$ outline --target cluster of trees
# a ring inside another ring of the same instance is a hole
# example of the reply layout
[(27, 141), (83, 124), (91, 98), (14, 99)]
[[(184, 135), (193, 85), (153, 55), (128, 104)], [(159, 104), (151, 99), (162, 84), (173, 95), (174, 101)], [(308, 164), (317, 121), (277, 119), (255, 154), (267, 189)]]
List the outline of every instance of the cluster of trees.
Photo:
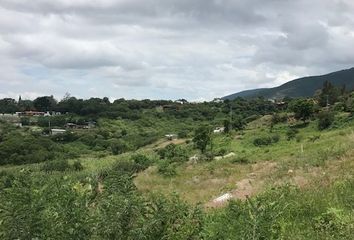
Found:
[(39, 97), (34, 100), (18, 100), (7, 98), (0, 100), (0, 113), (12, 113), (31, 110), (36, 111), (54, 111), (64, 113), (71, 113), (83, 116), (115, 118), (120, 117), (126, 119), (135, 120), (140, 118), (143, 110), (155, 109), (158, 107), (165, 107), (164, 111), (164, 115), (170, 115), (176, 118), (190, 118), (196, 120), (210, 120), (214, 118), (219, 114), (228, 114), (232, 108), (236, 115), (249, 116), (253, 114), (265, 114), (274, 110), (274, 104), (261, 98), (250, 100), (239, 98), (232, 101), (227, 100), (223, 103), (206, 102), (197, 104), (190, 104), (186, 101), (182, 104), (176, 102), (164, 100), (151, 100), (147, 99), (139, 101), (135, 100), (118, 99), (111, 103), (107, 97), (102, 98), (78, 99), (67, 94), (62, 100), (58, 101), (52, 96), (45, 96)]

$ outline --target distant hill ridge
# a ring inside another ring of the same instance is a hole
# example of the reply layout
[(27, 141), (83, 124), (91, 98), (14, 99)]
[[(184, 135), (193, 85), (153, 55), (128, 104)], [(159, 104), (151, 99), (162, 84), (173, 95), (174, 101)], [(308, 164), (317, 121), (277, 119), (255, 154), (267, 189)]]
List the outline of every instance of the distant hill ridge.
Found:
[(286, 96), (291, 97), (308, 97), (313, 96), (317, 89), (321, 89), (325, 81), (329, 81), (334, 85), (340, 87), (345, 85), (348, 90), (354, 90), (354, 68), (344, 70), (338, 71), (323, 75), (317, 76), (313, 76), (305, 77), (293, 80), (286, 83), (280, 86), (272, 88), (265, 88), (249, 90), (244, 91), (229, 95), (221, 98), (224, 100), (228, 99), (232, 100), (238, 97), (248, 98), (252, 98), (261, 97), (273, 99), (282, 98)]

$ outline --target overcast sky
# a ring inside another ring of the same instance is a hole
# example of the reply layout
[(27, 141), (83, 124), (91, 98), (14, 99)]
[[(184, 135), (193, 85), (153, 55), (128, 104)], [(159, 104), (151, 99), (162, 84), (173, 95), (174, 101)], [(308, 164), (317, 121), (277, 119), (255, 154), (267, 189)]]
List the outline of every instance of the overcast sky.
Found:
[(92, 96), (115, 98), (156, 99), (172, 99), (185, 98), (191, 100), (208, 100), (246, 89), (275, 86), (298, 77), (321, 74), (354, 66), (354, 0), (170, 0), (0, 0), (0, 97), (11, 97), (34, 98), (40, 95), (53, 95), (59, 99), (67, 92), (77, 97), (88, 98)]

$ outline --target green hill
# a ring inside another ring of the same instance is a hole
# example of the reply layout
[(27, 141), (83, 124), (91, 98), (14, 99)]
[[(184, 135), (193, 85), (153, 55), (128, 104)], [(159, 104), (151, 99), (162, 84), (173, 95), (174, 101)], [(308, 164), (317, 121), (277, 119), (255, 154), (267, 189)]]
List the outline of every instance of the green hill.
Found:
[(313, 96), (317, 89), (321, 89), (325, 81), (330, 81), (333, 85), (341, 87), (341, 86), (345, 85), (348, 90), (354, 90), (354, 67), (349, 69), (335, 72), (324, 75), (304, 77), (290, 81), (280, 86), (272, 88), (266, 88), (250, 90), (244, 91), (226, 96), (221, 99), (234, 99), (238, 97), (251, 98), (257, 97), (261, 96), (267, 98), (282, 98), (286, 96), (291, 97), (308, 97)]

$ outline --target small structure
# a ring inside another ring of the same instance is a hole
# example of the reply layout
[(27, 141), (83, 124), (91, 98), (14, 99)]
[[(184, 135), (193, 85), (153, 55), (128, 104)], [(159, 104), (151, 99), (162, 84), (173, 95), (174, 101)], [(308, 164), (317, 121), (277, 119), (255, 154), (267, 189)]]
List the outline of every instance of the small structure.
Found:
[(73, 129), (77, 128), (77, 124), (71, 123), (66, 123), (65, 126), (65, 128)]
[(222, 103), (225, 101), (223, 99), (219, 98), (214, 98), (212, 102), (217, 103)]
[(164, 136), (166, 137), (166, 138), (171, 141), (172, 140), (173, 140), (177, 139), (177, 135), (175, 134), (168, 134)]
[(181, 105), (186, 104), (189, 102), (185, 99), (179, 99), (173, 102), (176, 102), (174, 103), (183, 104)]
[(213, 132), (214, 133), (222, 133), (226, 130), (225, 129), (224, 127), (218, 127), (214, 129)]
[(63, 134), (67, 131), (64, 129), (51, 129), (51, 135), (56, 135)]
[(90, 128), (95, 128), (96, 126), (96, 122), (94, 121), (89, 121), (85, 124), (87, 124), (85, 128), (92, 129)]

